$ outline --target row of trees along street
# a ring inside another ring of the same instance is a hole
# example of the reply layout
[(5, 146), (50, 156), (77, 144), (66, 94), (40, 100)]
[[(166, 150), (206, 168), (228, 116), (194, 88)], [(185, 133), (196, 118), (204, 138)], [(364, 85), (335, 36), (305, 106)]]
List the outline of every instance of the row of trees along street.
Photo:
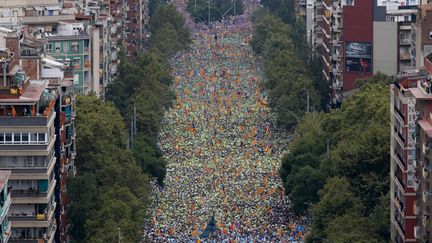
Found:
[(240, 15), (243, 13), (243, 5), (242, 0), (219, 0), (215, 1), (201, 0), (189, 0), (187, 6), (187, 10), (192, 16), (196, 22), (204, 22), (208, 24), (208, 20), (213, 21), (221, 21), (225, 16)]
[[(121, 55), (120, 74), (118, 80), (109, 87), (106, 103), (92, 96), (80, 96), (77, 100), (77, 157), (76, 162), (78, 175), (70, 180), (68, 188), (70, 199), (70, 206), (68, 210), (71, 238), (77, 242), (118, 242), (120, 229), (122, 242), (139, 242), (142, 237), (142, 224), (147, 216), (151, 178), (156, 178), (158, 183), (162, 184), (166, 169), (166, 164), (157, 145), (157, 137), (164, 112), (171, 104), (174, 98), (174, 92), (170, 90), (171, 79), (168, 58), (176, 52), (187, 47), (190, 41), (189, 33), (185, 26), (185, 21), (172, 5), (158, 4), (159, 1), (151, 1), (152, 8), (150, 49), (144, 54), (140, 54), (135, 63), (127, 62), (123, 51)], [(136, 107), (136, 133), (133, 140), (129, 142), (132, 149), (127, 148), (128, 130), (131, 130), (130, 119)]]
[(347, 99), (340, 110), (327, 111), (328, 97), (328, 85), (321, 77), (322, 66), (319, 53), (312, 53), (307, 43), (304, 22), (295, 16), (292, 1), (284, 0), (262, 0), (263, 8), (255, 13), (254, 20), (255, 30), (251, 46), (263, 61), (266, 79), (262, 89), (267, 90), (270, 105), (278, 116), (278, 124), (289, 130), (296, 130), (297, 134), (289, 146), (289, 153), (283, 158), (280, 174), (286, 193), (292, 202), (294, 212), (298, 214), (312, 214), (312, 229), (307, 239), (308, 242), (387, 242), (389, 238), (389, 133), (389, 90), (388, 85), (394, 78), (379, 73), (370, 78), (357, 81), (358, 92)]

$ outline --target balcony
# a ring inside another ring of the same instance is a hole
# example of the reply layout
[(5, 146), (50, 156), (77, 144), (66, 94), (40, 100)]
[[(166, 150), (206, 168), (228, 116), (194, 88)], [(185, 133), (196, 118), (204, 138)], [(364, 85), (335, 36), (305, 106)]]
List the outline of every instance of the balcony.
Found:
[(401, 169), (401, 170), (405, 170), (405, 163), (403, 157), (399, 152), (395, 150), (394, 152), (396, 160), (396, 161)]
[(422, 196), (424, 204), (431, 204), (432, 202), (432, 192), (425, 191)]
[(397, 138), (401, 141), (402, 145), (405, 145), (405, 138), (403, 136), (396, 127), (394, 127), (394, 131), (397, 135)]
[(44, 212), (40, 213), (32, 212), (33, 213), (25, 212), (18, 213), (16, 212), (10, 213), (9, 218), (9, 219), (12, 223), (12, 227), (17, 228), (35, 227), (36, 228), (44, 227), (45, 228), (49, 227), (51, 225), (55, 224), (54, 216), (56, 205), (55, 203), (46, 208)]
[(41, 204), (48, 203), (50, 199), (54, 192), (56, 181), (55, 179), (52, 179), (46, 190), (40, 190), (35, 187), (36, 188), (18, 189), (12, 189), (12, 194), (13, 202), (16, 203), (23, 204), (27, 203), (30, 204), (34, 203)]
[(11, 228), (11, 224), (12, 223), (8, 222), (8, 225), (5, 231), (1, 237), (1, 239), (2, 237), (1, 242), (8, 242), (10, 238), (12, 233)]
[(14, 198), (23, 197), (47, 197), (47, 191), (42, 192), (37, 189), (29, 188), (26, 190), (11, 190), (11, 192)]
[(423, 167), (422, 171), (422, 175), (424, 180), (430, 180), (430, 176), (429, 175), (431, 171), (432, 173), (432, 166), (426, 166), (424, 167)]
[(7, 197), (1, 209), (0, 210), (1, 210), (0, 219), (0, 224), (4, 220), (9, 210), (11, 203), (11, 197), (9, 192), (7, 196)]
[(395, 196), (394, 198), (395, 204), (403, 216), (404, 216), (404, 203), (399, 198)]
[(403, 120), (401, 121), (405, 121), (405, 116), (403, 112), (395, 105), (394, 108), (395, 113), (399, 115), (399, 117)]
[(420, 213), (420, 207), (418, 202), (417, 201), (414, 205), (413, 203), (413, 210), (415, 214), (415, 215), (419, 215)]
[(411, 39), (405, 38), (404, 39), (400, 39), (400, 45), (411, 45)]
[(39, 114), (35, 116), (0, 116), (0, 126), (3, 127), (13, 126), (16, 127), (18, 126), (29, 127), (37, 126), (42, 127), (46, 127), (49, 123), (53, 117), (55, 113), (53, 109), (52, 108), (46, 117), (44, 115), (40, 114)]

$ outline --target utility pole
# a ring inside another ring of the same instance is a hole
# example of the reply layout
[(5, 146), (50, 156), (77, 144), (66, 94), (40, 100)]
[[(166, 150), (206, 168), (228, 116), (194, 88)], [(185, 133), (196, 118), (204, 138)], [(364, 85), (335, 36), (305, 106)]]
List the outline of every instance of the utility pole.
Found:
[(234, 6), (233, 5), (234, 9), (234, 18), (236, 15), (236, 0), (233, 0)]
[(195, 14), (196, 16), (197, 8), (197, 1), (195, 0)]
[(130, 137), (131, 135), (130, 144), (130, 148), (134, 147), (133, 146), (134, 132), (134, 125), (133, 127), (134, 121), (133, 122), (134, 117), (132, 115), (131, 120), (131, 128)]
[(136, 126), (137, 121), (137, 117), (136, 106), (134, 105), (133, 111), (133, 115), (131, 117), (131, 122), (130, 127), (131, 125), (130, 134), (130, 141), (128, 147), (131, 149), (133, 146), (133, 141), (134, 137), (137, 133), (137, 124)]
[(133, 109), (134, 117), (134, 122), (133, 126), (134, 130), (134, 135), (138, 134), (137, 133), (137, 114), (136, 107), (134, 104), (134, 111)]
[(310, 93), (308, 89), (307, 92), (307, 108), (306, 113), (309, 113), (310, 109)]
[(118, 228), (118, 243), (121, 243), (121, 238), (122, 240), (121, 234), (121, 230), (122, 229)]

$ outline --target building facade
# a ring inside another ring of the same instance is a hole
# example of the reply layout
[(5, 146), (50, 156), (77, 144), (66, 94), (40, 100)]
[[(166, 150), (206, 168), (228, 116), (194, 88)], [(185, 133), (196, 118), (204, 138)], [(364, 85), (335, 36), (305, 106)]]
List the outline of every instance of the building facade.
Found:
[(9, 179), (11, 172), (12, 171), (2, 170), (0, 172), (0, 242), (6, 243), (10, 241), (9, 240), (11, 235), (11, 224), (8, 217), (10, 207), (11, 203), (11, 197), (9, 189)]
[(0, 168), (12, 171), (9, 182), (11, 188), (12, 202), (9, 212), (9, 219), (12, 227), (11, 242), (35, 241), (50, 242), (64, 242), (68, 240), (67, 233), (66, 207), (67, 203), (67, 187), (66, 178), (75, 174), (74, 164), (75, 150), (74, 142), (75, 134), (73, 122), (75, 117), (73, 79), (68, 79), (65, 73), (65, 65), (46, 54), (44, 48), (48, 42), (46, 39), (38, 39), (21, 32), (9, 31), (5, 38), (4, 47), (0, 53), (4, 62), (1, 68), (3, 82), (0, 85)]

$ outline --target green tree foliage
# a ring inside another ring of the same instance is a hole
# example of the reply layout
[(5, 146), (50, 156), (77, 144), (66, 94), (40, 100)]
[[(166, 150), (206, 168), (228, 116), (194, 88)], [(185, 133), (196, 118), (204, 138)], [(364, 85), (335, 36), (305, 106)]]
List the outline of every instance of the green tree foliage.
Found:
[(264, 46), (266, 41), (271, 35), (276, 33), (281, 35), (285, 37), (287, 42), (289, 42), (288, 36), (290, 31), (289, 26), (284, 24), (279, 18), (270, 15), (258, 20), (255, 24), (254, 29), (253, 38), (251, 42), (251, 45), (254, 51), (259, 54), (263, 52)]
[(162, 118), (166, 109), (171, 106), (172, 101), (175, 97), (174, 93), (170, 90), (171, 78), (169, 67), (163, 54), (157, 49), (152, 49), (144, 55), (140, 55), (135, 63), (130, 63), (124, 58), (121, 59), (120, 72), (119, 79), (113, 84), (108, 89), (107, 99), (113, 101), (116, 106), (121, 110), (130, 130), (130, 122), (135, 106), (137, 114), (137, 120), (136, 125), (138, 133), (134, 136), (132, 152), (135, 158), (141, 166), (144, 171), (157, 178), (159, 184), (162, 184), (165, 173), (166, 162), (162, 159), (162, 154), (156, 144)]
[[(234, 0), (236, 1), (230, 0), (211, 0), (210, 3), (210, 21), (220, 21), (224, 16), (229, 16), (234, 15), (234, 1), (235, 3), (235, 14), (239, 15), (243, 14), (244, 9), (243, 8), (243, 4), (241, 0)], [(189, 0), (187, 4), (187, 10), (192, 16), (196, 22), (204, 22), (208, 24), (209, 4), (209, 0)]]
[(152, 48), (156, 48), (168, 57), (181, 50), (187, 48), (191, 40), (189, 31), (185, 25), (185, 21), (184, 17), (180, 14), (172, 4), (166, 5), (159, 5), (157, 8), (150, 21), (151, 30), (150, 47)]
[(190, 37), (189, 32), (185, 26), (185, 20), (177, 11), (173, 5), (167, 4), (157, 4), (156, 0), (157, 7), (151, 19), (151, 28), (152, 36), (150, 42), (150, 50), (143, 54), (139, 54), (137, 59), (132, 63), (125, 58), (124, 51), (120, 52), (120, 60), (119, 77), (117, 81), (108, 88), (107, 99), (113, 102), (120, 111), (130, 131), (131, 118), (136, 108), (137, 117), (136, 126), (138, 132), (134, 136), (132, 149), (132, 153), (136, 161), (140, 164), (143, 171), (148, 173), (157, 179), (158, 182), (161, 186), (166, 173), (166, 161), (162, 158), (162, 154), (157, 145), (157, 137), (160, 130), (160, 126), (165, 110), (171, 106), (175, 96), (174, 92), (170, 88), (172, 80), (168, 63), (168, 58), (176, 52), (187, 48), (190, 41)]
[(318, 203), (312, 207), (312, 215), (313, 219), (312, 226), (312, 231), (311, 233), (312, 237), (317, 236), (321, 238), (327, 238), (327, 230), (329, 226), (329, 223), (341, 216), (348, 213), (354, 214), (358, 213), (359, 215), (363, 208), (363, 207), (359, 199), (350, 191), (350, 187), (348, 179), (344, 177), (331, 177), (319, 192), (319, 197), (320, 199)]
[(319, 107), (319, 103), (320, 99), (317, 92), (314, 88), (308, 71), (303, 61), (297, 57), (293, 43), (290, 37), (291, 32), (290, 27), (275, 16), (270, 15), (255, 24), (255, 29), (251, 45), (255, 52), (263, 55), (266, 80), (263, 87), (268, 91), (269, 104), (278, 113), (278, 123), (283, 127), (290, 129), (294, 128), (300, 118), (307, 110), (307, 97), (309, 94), (310, 108)]
[(327, 240), (334, 243), (358, 242), (359, 243), (373, 243), (378, 242), (376, 233), (370, 230), (373, 226), (371, 221), (368, 217), (363, 217), (357, 213), (349, 212), (345, 214), (337, 217), (330, 222), (326, 230)]
[(281, 19), (286, 23), (290, 24), (294, 22), (295, 20), (295, 12), (294, 1), (292, 0), (261, 0), (261, 3), (267, 11), (273, 14)]
[[(296, 213), (302, 213), (310, 203), (317, 203), (312, 209), (313, 237), (324, 238), (328, 237), (325, 226), (331, 224), (332, 220), (340, 216), (342, 221), (349, 216), (343, 217), (344, 212), (337, 214), (330, 210), (321, 210), (323, 205), (331, 203), (331, 192), (327, 198), (324, 190), (317, 194), (318, 190), (322, 188), (326, 180), (328, 185), (330, 177), (343, 178), (343, 185), (348, 188), (349, 194), (354, 196), (359, 203), (361, 209), (349, 217), (359, 216), (351, 219), (368, 227), (370, 239), (381, 242), (388, 241), (389, 235), (388, 195), (389, 187), (388, 173), (389, 169), (389, 111), (388, 88), (385, 84), (390, 77), (380, 75), (371, 78), (374, 82), (362, 86), (359, 91), (347, 99), (339, 110), (326, 113), (310, 114), (303, 117), (302, 121), (297, 127), (298, 135), (289, 147), (290, 153), (283, 158), (280, 174), (287, 193), (293, 203)], [(350, 243), (349, 237), (363, 239), (363, 230), (359, 228), (359, 231), (347, 236), (346, 241)], [(301, 190), (311, 194), (306, 196), (301, 194)], [(333, 195), (337, 205), (339, 196)], [(306, 190), (305, 185), (314, 185)], [(309, 179), (305, 174), (310, 173)], [(334, 237), (338, 237), (335, 232)]]
[(118, 227), (122, 228), (126, 242), (135, 242), (140, 239), (141, 223), (144, 219), (149, 189), (149, 177), (142, 173), (131, 152), (126, 149), (126, 130), (121, 115), (112, 104), (103, 102), (94, 96), (78, 96), (77, 101), (77, 117), (76, 121), (77, 137), (77, 153), (76, 164), (78, 175), (70, 180), (68, 191), (70, 199), (69, 214), (69, 220), (71, 224), (71, 235), (74, 240), (80, 242), (111, 242)]

